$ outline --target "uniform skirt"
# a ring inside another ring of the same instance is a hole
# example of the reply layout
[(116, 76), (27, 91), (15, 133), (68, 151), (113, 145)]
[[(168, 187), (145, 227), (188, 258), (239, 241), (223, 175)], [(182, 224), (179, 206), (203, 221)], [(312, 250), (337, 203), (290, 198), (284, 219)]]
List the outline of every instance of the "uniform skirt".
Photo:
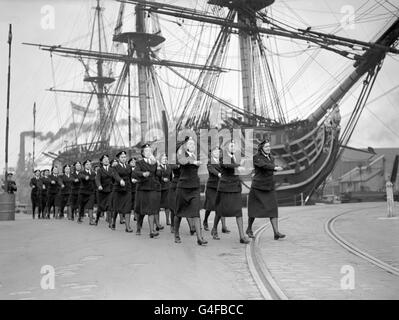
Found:
[(62, 209), (70, 205), (69, 203), (69, 199), (70, 195), (68, 194), (58, 194), (56, 200), (56, 206), (62, 208)]
[(255, 218), (271, 218), (278, 217), (278, 208), (275, 191), (274, 190), (270, 191), (260, 190), (251, 188), (249, 193), (248, 202), (248, 216)]
[(98, 197), (97, 195), (98, 204), (97, 202), (98, 208), (98, 210), (101, 212), (107, 212), (111, 211), (111, 207), (112, 203), (111, 204), (112, 198), (112, 193), (110, 192), (98, 192)]
[(77, 193), (71, 193), (69, 199), (69, 203), (71, 207), (71, 210), (75, 210), (79, 208), (79, 204), (78, 199), (79, 198)]
[(165, 190), (161, 190), (161, 197), (160, 204), (160, 208), (169, 209), (169, 196), (168, 198), (169, 189), (163, 189)]
[(177, 188), (176, 191), (176, 213), (175, 211), (176, 216), (181, 217), (191, 218), (200, 217), (200, 188)]
[(78, 200), (79, 204), (79, 208), (82, 210), (92, 210), (94, 206), (94, 197), (95, 197), (94, 193), (87, 194), (81, 193), (79, 193)]
[(39, 207), (41, 206), (41, 202), (40, 195), (36, 190), (33, 192), (31, 192), (31, 199), (32, 207)]
[(135, 210), (136, 194), (136, 190), (135, 188), (133, 192), (132, 190), (131, 197), (131, 210)]
[(114, 193), (113, 199), (114, 205), (114, 210), (119, 213), (122, 214), (129, 214), (131, 211), (131, 190), (127, 190), (125, 191), (120, 191), (122, 192), (116, 191)]
[(160, 207), (161, 196), (161, 192), (160, 191), (148, 190), (137, 190), (136, 192), (135, 207), (135, 212), (141, 215), (153, 215), (159, 213)]
[(168, 207), (171, 211), (176, 212), (176, 187), (170, 187), (169, 191), (168, 192)]
[(211, 188), (206, 188), (205, 195), (204, 209), (208, 211), (216, 211), (216, 203), (217, 189)]
[(57, 194), (47, 194), (47, 200), (46, 204), (47, 208), (55, 207), (56, 203)]
[(222, 192), (218, 191), (216, 197), (216, 203), (215, 201), (216, 209), (216, 215), (223, 217), (242, 217), (242, 205), (241, 192)]

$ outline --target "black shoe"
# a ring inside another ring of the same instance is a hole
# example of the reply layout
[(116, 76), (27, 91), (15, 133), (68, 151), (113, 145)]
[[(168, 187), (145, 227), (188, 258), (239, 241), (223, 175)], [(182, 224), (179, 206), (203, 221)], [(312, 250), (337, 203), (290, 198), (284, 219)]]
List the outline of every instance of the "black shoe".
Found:
[(245, 244), (249, 244), (250, 242), (250, 240), (246, 238), (241, 238), (240, 241), (240, 243)]
[(155, 233), (150, 233), (150, 238), (153, 238), (159, 236), (159, 233), (157, 232)]
[(220, 240), (220, 239), (216, 230), (214, 229), (212, 229), (211, 232), (211, 236), (212, 236), (214, 240)]
[(198, 245), (203, 246), (201, 245), (206, 245), (208, 242), (206, 240), (202, 239), (197, 239), (197, 241)]
[(161, 225), (156, 227), (156, 231), (159, 231), (164, 229), (164, 226)]
[(125, 229), (125, 232), (130, 233), (134, 232), (133, 231), (132, 229)]
[(283, 237), (284, 239), (286, 235), (279, 233), (278, 233), (274, 235), (274, 240), (277, 240), (281, 238), (282, 239)]
[(246, 231), (246, 235), (247, 234), (249, 238), (255, 238), (252, 230), (247, 229)]
[(89, 225), (96, 225), (96, 223), (92, 221), (90, 221)]
[(136, 230), (136, 235), (141, 235), (141, 230), (139, 229)]
[(78, 218), (77, 222), (80, 223), (82, 223), (83, 222), (81, 218)]
[(125, 220), (120, 220), (120, 224), (125, 224)]
[(179, 236), (175, 236), (175, 243), (181, 243), (181, 240)]
[(190, 235), (192, 236), (197, 232), (195, 230), (190, 230)]
[(222, 227), (222, 233), (226, 233), (227, 234), (231, 232), (231, 231), (226, 228), (224, 230)]
[(207, 222), (205, 221), (204, 220), (203, 225), (205, 231), (209, 231), (209, 227)]
[(116, 228), (115, 224), (112, 224), (111, 226), (111, 230), (116, 230)]

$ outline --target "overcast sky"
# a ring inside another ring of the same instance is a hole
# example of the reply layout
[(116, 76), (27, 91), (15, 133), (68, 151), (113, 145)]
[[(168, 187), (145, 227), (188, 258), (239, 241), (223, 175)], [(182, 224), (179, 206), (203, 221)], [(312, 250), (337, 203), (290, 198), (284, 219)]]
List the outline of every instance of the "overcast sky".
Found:
[[(69, 104), (70, 96), (58, 96), (46, 91), (55, 84), (62, 89), (83, 87), (82, 69), (78, 62), (56, 57), (52, 64), (48, 53), (32, 47), (23, 46), (22, 42), (49, 44), (65, 44), (69, 46), (87, 48), (87, 37), (93, 12), (94, 0), (0, 0), (0, 168), (4, 168), (4, 154), (8, 47), (7, 42), (9, 22), (13, 24), (13, 42), (10, 120), (9, 162), (11, 167), (15, 167), (18, 158), (20, 132), (33, 129), (32, 108), (35, 100), (37, 104), (37, 131), (46, 132), (56, 132), (71, 116)], [(399, 85), (399, 56), (394, 57), (388, 56), (369, 101), (377, 100), (366, 108), (357, 127), (350, 144), (357, 147), (399, 147), (399, 90), (394, 89)], [(347, 11), (341, 11), (343, 7), (349, 5), (361, 11), (364, 1), (356, 0), (334, 1), (298, 0), (282, 1), (276, 0), (274, 7), (276, 16), (299, 27), (319, 26), (319, 31), (332, 32)], [(368, 7), (374, 6), (376, 18), (369, 17), (367, 22), (357, 23), (351, 28), (339, 31), (338, 35), (364, 40), (375, 39), (379, 32), (385, 28), (390, 18), (399, 16), (399, 12), (395, 6), (396, 1), (370, 0)], [(322, 77), (331, 77), (325, 69), (335, 74), (334, 66), (350, 66), (351, 62), (333, 55), (320, 56), (319, 66), (311, 69), (302, 82), (298, 84), (296, 96), (288, 100), (287, 104), (302, 101), (303, 95), (319, 90)], [(119, 5), (115, 0), (105, 0), (101, 2), (105, 8), (105, 24), (112, 29), (115, 23)], [(286, 65), (283, 75), (289, 79), (308, 56), (304, 55), (298, 57), (282, 60)], [(55, 15), (54, 28), (44, 29), (43, 24), (44, 11), (47, 5), (53, 6)], [(179, 49), (173, 49), (173, 32), (163, 31), (170, 48), (166, 52), (173, 55), (173, 59), (179, 60)], [(355, 103), (356, 91), (344, 101), (341, 110), (342, 115), (348, 114)], [(166, 1), (177, 5), (191, 3), (189, 0)], [(229, 100), (228, 90), (222, 88), (221, 96)], [(37, 150), (46, 152), (44, 143), (38, 142)], [(27, 140), (26, 152), (32, 152), (31, 140)], [(298, 115), (305, 116), (310, 110), (298, 110)], [(384, 93), (392, 89), (384, 98), (378, 98)], [(286, 109), (295, 109), (289, 105)]]

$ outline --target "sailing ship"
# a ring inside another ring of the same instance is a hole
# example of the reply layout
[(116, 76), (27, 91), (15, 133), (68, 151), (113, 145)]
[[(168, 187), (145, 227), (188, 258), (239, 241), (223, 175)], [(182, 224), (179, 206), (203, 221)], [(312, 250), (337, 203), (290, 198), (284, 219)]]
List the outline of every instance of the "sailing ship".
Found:
[[(266, 138), (271, 139), (273, 156), (284, 170), (276, 173), (275, 178), (279, 205), (290, 205), (306, 202), (332, 171), (343, 147), (348, 143), (387, 54), (398, 54), (399, 22), (397, 18), (385, 29), (375, 41), (369, 42), (313, 31), (310, 27), (306, 29), (295, 29), (272, 18), (269, 13), (275, 0), (205, 0), (200, 9), (142, 0), (119, 0), (120, 6), (113, 36), (113, 48), (108, 51), (104, 28), (101, 3), (97, 0), (89, 50), (58, 45), (28, 44), (36, 46), (53, 54), (76, 58), (82, 62), (86, 74), (84, 80), (91, 89), (87, 91), (65, 90), (52, 87), (51, 92), (69, 92), (76, 95), (85, 95), (90, 98), (83, 110), (85, 116), (91, 112), (92, 101), (96, 99), (97, 118), (89, 125), (90, 141), (79, 144), (78, 138), (84, 125), (89, 120), (84, 116), (80, 124), (74, 126), (76, 141), (58, 154), (46, 153), (59, 163), (69, 163), (82, 158), (98, 159), (102, 153), (114, 154), (119, 150), (127, 148), (134, 154), (142, 142), (162, 140), (175, 130), (190, 129), (197, 131), (203, 128), (253, 130), (253, 146)], [(268, 45), (275, 38), (293, 39), (353, 60), (353, 69), (349, 76), (331, 91), (311, 114), (303, 119), (288, 121), (283, 106), (285, 92), (278, 87), (279, 81), (275, 78)], [(169, 45), (162, 33), (162, 21), (166, 21), (168, 16), (178, 25), (198, 23), (196, 37), (191, 35), (193, 51), (186, 54), (185, 62), (161, 58), (161, 48)], [(225, 74), (238, 72), (240, 76), (241, 107), (216, 95)], [(346, 127), (342, 129), (340, 123), (339, 105), (346, 94), (363, 79), (362, 89)], [(185, 85), (175, 89), (173, 102), (167, 104), (157, 67), (166, 70)], [(230, 68), (226, 65), (232, 41), (236, 41), (239, 54), (239, 69)], [(128, 120), (127, 143), (118, 144), (115, 137), (121, 117)], [(207, 26), (215, 33), (211, 46), (199, 49)], [(251, 179), (251, 166), (243, 175), (244, 195), (248, 192)], [(135, 25), (123, 23), (127, 10), (133, 10), (133, 16), (129, 15), (129, 21), (135, 21)], [(214, 110), (230, 110), (222, 115)], [(121, 108), (127, 106), (127, 111), (120, 112)], [(96, 49), (93, 41), (98, 38)], [(133, 125), (132, 119), (140, 119)], [(221, 120), (215, 124), (217, 116)], [(202, 175), (204, 183), (207, 175)]]

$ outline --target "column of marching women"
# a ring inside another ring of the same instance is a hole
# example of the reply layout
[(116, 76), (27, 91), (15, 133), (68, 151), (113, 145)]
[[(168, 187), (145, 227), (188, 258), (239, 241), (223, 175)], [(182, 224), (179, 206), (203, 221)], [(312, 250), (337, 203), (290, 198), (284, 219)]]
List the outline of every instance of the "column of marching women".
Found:
[(66, 213), (68, 220), (83, 223), (86, 215), (89, 219), (89, 225), (97, 226), (101, 217), (105, 217), (108, 227), (115, 231), (118, 214), (120, 224), (124, 224), (126, 233), (133, 233), (132, 218), (136, 223), (136, 235), (141, 235), (145, 219), (147, 215), (149, 238), (158, 238), (164, 227), (160, 222), (160, 211), (165, 212), (166, 225), (170, 225), (170, 229), (175, 243), (181, 243), (180, 226), (183, 217), (187, 220), (191, 235), (196, 235), (198, 245), (204, 246), (209, 242), (203, 237), (203, 229), (209, 231), (208, 221), (211, 211), (215, 212), (214, 222), (211, 231), (211, 238), (219, 241), (218, 224), (222, 220), (222, 233), (230, 233), (226, 224), (226, 218), (235, 217), (238, 230), (240, 243), (246, 244), (254, 237), (252, 229), (255, 218), (270, 218), (275, 241), (286, 236), (278, 231), (278, 210), (273, 177), (274, 172), (284, 170), (275, 164), (271, 153), (270, 141), (264, 140), (258, 146), (258, 151), (253, 157), (254, 174), (248, 200), (248, 224), (245, 233), (242, 212), (242, 205), (240, 172), (242, 168), (236, 157), (236, 147), (233, 140), (220, 147), (211, 148), (207, 165), (209, 176), (206, 184), (204, 209), (205, 217), (202, 224), (200, 218), (201, 205), (200, 196), (200, 179), (197, 171), (202, 164), (199, 160), (195, 141), (187, 136), (184, 141), (178, 142), (174, 161), (169, 165), (167, 155), (163, 153), (156, 158), (149, 142), (141, 146), (141, 156), (128, 159), (125, 151), (120, 151), (112, 161), (108, 154), (101, 155), (99, 166), (93, 171), (91, 160), (77, 161), (71, 165), (65, 164), (60, 175), (56, 166), (49, 170), (35, 170), (34, 175), (30, 181), (33, 218), (50, 219), (52, 211), (54, 219), (63, 219)]

